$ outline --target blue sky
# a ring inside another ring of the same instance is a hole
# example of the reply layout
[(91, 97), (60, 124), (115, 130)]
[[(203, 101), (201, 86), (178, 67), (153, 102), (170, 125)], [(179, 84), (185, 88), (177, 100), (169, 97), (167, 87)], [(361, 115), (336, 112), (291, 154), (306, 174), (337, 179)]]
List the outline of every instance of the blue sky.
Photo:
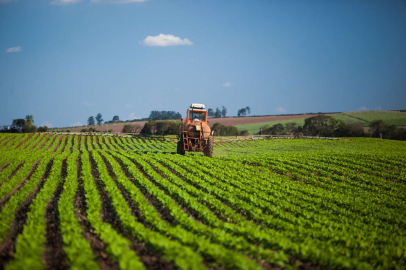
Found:
[(151, 110), (173, 110), (184, 114), (190, 103), (203, 103), (212, 108), (226, 106), (229, 115), (236, 115), (239, 108), (250, 106), (252, 115), (287, 114), (315, 112), (355, 111), (365, 109), (377, 110), (406, 109), (406, 1), (234, 1), (90, 0), (0, 0), (0, 125), (9, 125), (13, 119), (32, 114), (37, 125), (68, 126), (84, 124), (89, 116), (102, 113), (104, 120), (111, 120), (114, 115), (119, 115), (120, 119), (147, 118)]

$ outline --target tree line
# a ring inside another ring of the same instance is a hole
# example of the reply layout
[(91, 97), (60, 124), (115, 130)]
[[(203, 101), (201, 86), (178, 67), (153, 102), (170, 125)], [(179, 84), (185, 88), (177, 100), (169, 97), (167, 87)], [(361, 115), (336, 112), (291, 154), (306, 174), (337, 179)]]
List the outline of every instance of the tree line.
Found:
[(24, 118), (14, 119), (12, 120), (12, 124), (9, 126), (3, 126), (0, 132), (5, 133), (34, 133), (38, 131), (39, 132), (47, 132), (48, 130), (48, 126), (38, 127), (34, 124), (34, 116), (32, 115), (26, 115), (26, 117)]
[(406, 129), (402, 128), (398, 128), (394, 125), (388, 124), (381, 120), (377, 120), (370, 122), (368, 130), (364, 129), (363, 124), (356, 122), (347, 123), (332, 116), (319, 115), (305, 119), (304, 125), (300, 126), (295, 123), (287, 123), (284, 125), (280, 124), (276, 124), (272, 126), (263, 126), (258, 134), (267, 135), (282, 135), (293, 134), (301, 132), (305, 135), (310, 136), (335, 137), (369, 137), (399, 140), (406, 140)]
[[(214, 111), (212, 108), (208, 108), (208, 117), (211, 118), (217, 118), (226, 117), (227, 113), (227, 107), (226, 109), (223, 105), (221, 110), (218, 106)], [(247, 107), (239, 109), (237, 113), (237, 116), (240, 117), (245, 116), (248, 114), (250, 114), (250, 110), (251, 110), (249, 106), (247, 106)]]

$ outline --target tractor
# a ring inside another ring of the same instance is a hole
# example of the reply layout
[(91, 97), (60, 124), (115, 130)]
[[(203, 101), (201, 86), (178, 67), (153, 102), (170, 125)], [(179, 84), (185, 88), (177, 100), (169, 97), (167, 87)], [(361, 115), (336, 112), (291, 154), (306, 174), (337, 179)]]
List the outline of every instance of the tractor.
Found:
[(177, 149), (177, 154), (185, 155), (185, 151), (203, 152), (205, 156), (212, 157), (213, 152), (214, 138), (214, 134), (211, 130), (207, 120), (208, 115), (207, 110), (204, 110), (205, 106), (202, 104), (192, 104), (188, 110), (186, 118), (181, 119), (182, 123), (179, 130)]

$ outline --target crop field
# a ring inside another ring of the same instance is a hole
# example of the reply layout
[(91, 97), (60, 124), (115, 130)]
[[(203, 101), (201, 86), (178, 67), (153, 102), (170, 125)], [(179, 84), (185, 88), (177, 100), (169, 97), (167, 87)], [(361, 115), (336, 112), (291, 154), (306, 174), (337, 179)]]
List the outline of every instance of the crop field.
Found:
[(200, 154), (176, 155), (176, 143), (118, 137), (37, 134), (0, 134), (0, 269), (259, 269), (406, 269), (406, 142), (371, 139), (360, 139), (336, 141), (318, 140), (290, 140), (286, 139), (221, 143), (214, 146), (215, 158), (207, 158)]

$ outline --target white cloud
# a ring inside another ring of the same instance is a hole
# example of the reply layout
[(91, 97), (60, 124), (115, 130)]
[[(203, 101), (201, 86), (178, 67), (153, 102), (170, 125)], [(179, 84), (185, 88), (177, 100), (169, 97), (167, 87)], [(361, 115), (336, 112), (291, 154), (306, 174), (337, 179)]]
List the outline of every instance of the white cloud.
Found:
[(84, 0), (54, 0), (50, 2), (50, 4), (55, 5), (64, 5), (75, 4), (80, 2)]
[(18, 47), (12, 47), (7, 49), (6, 51), (7, 53), (18, 52), (22, 51), (22, 47), (20, 46), (16, 46)]
[(221, 85), (224, 87), (229, 87), (233, 85), (229, 82), (227, 82)]
[(39, 126), (48, 126), (46, 127), (51, 128), (54, 126), (52, 124), (46, 121), (44, 122)]
[(276, 107), (276, 111), (280, 113), (282, 113), (286, 112), (286, 109), (285, 109), (280, 106), (277, 108)]
[(369, 109), (364, 106), (363, 106), (359, 108), (359, 111), (366, 111)]
[(88, 103), (87, 101), (83, 101), (82, 104), (83, 105), (89, 107), (95, 106), (98, 104), (92, 103)]
[(186, 45), (190, 45), (194, 44), (190, 40), (186, 38), (182, 39), (173, 35), (166, 35), (161, 33), (157, 36), (148, 36), (143, 40), (139, 42), (141, 45), (148, 46), (160, 46), (164, 47), (167, 46)]
[(17, 0), (0, 0), (0, 4), (11, 2), (17, 2)]
[(126, 104), (125, 106), (130, 108), (131, 107), (133, 106), (130, 104)]
[(132, 112), (128, 117), (126, 120), (129, 120), (140, 119), (140, 117), (137, 117), (135, 114), (135, 112)]
[(80, 122), (81, 121), (76, 121), (72, 126), (82, 126), (85, 125)]

